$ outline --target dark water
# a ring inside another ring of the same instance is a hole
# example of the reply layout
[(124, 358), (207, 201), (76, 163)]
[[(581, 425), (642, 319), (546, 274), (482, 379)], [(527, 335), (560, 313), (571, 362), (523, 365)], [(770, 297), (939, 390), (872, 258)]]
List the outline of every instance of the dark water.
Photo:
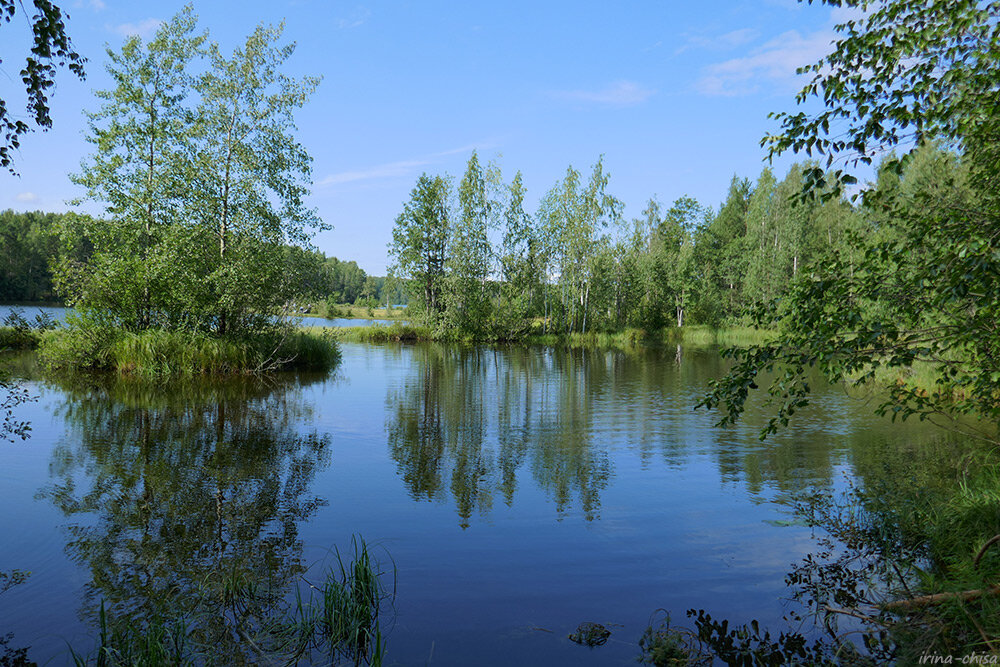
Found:
[[(763, 444), (755, 437), (764, 415), (758, 405), (739, 428), (716, 429), (714, 415), (692, 409), (709, 381), (725, 369), (716, 350), (571, 351), (542, 348), (499, 349), (430, 345), (386, 347), (345, 344), (342, 366), (331, 376), (284, 376), (270, 380), (148, 385), (94, 379), (29, 381), (37, 400), (18, 409), (34, 428), (28, 441), (0, 445), (0, 571), (31, 570), (28, 580), (0, 595), (0, 634), (40, 663), (64, 664), (70, 647), (92, 649), (101, 604), (118, 617), (142, 621), (192, 605), (229, 576), (263, 582), (282, 595), (319, 577), (357, 533), (397, 572), (397, 596), (388, 635), (388, 665), (635, 665), (638, 640), (654, 611), (665, 608), (681, 626), (688, 608), (704, 608), (717, 617), (776, 625), (787, 610), (784, 576), (813, 546), (811, 530), (795, 524), (787, 501), (802, 489), (841, 487), (847, 479), (881, 474), (934, 434), (872, 418), (872, 404), (834, 387), (820, 391), (815, 405), (787, 431)], [(607, 645), (589, 650), (566, 638), (583, 621), (604, 623), (613, 633)], [(224, 662), (241, 662), (243, 650), (236, 641), (215, 647)], [(21, 358), (15, 368), (32, 375), (31, 361)]]

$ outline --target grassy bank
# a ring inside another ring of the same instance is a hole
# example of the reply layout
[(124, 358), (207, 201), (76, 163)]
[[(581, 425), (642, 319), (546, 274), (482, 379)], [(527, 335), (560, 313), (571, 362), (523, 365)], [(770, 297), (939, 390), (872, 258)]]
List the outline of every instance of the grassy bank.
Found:
[(715, 328), (704, 326), (692, 326), (648, 331), (640, 329), (627, 329), (620, 332), (609, 333), (533, 334), (526, 339), (527, 343), (576, 347), (605, 347), (620, 348), (641, 345), (661, 346), (666, 345), (711, 346), (715, 345), (730, 346), (744, 346), (766, 342), (773, 336), (772, 332), (743, 327), (737, 328)]
[[(349, 342), (374, 343), (395, 342), (412, 342), (437, 340), (430, 328), (398, 323), (387, 326), (379, 325), (367, 327), (345, 327), (333, 329), (336, 333), (338, 340)], [(304, 331), (316, 331), (317, 329), (308, 329)]]
[(342, 318), (349, 319), (384, 319), (391, 320), (406, 318), (406, 309), (388, 308), (370, 308), (365, 306), (348, 304), (341, 304), (333, 305), (322, 302), (312, 307), (302, 315), (332, 319)]
[[(409, 342), (426, 341), (480, 343), (514, 343), (571, 347), (595, 347), (624, 348), (645, 345), (674, 345), (679, 344), (695, 346), (726, 345), (741, 346), (765, 342), (772, 336), (771, 332), (747, 328), (733, 328), (715, 329), (703, 326), (665, 329), (652, 331), (631, 328), (621, 332), (609, 333), (532, 334), (516, 340), (479, 340), (439, 333), (428, 327), (396, 323), (388, 326), (378, 325), (367, 327), (348, 327), (336, 329), (338, 340), (353, 342)], [(306, 327), (305, 331), (319, 331)]]
[(151, 330), (137, 333), (82, 327), (42, 332), (39, 351), (43, 364), (50, 369), (96, 370), (146, 376), (209, 374), (219, 375), (250, 374), (279, 370), (303, 369), (324, 370), (331, 368), (339, 361), (340, 351), (331, 333), (311, 331), (281, 331), (234, 337), (216, 337), (198, 333)]

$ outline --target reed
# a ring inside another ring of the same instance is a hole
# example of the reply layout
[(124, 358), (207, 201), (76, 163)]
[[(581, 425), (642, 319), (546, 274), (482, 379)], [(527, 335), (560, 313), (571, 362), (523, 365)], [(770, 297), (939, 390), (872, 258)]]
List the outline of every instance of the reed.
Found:
[(336, 567), (331, 569), (321, 592), (321, 602), (319, 608), (319, 629), (330, 648), (344, 653), (357, 664), (363, 659), (374, 665), (379, 664), (385, 648), (380, 625), (381, 610), (385, 602), (395, 598), (395, 566), (392, 571), (392, 591), (383, 588), (383, 579), (386, 574), (372, 557), (365, 542), (355, 537), (352, 541), (353, 557), (346, 563), (338, 549), (336, 553)]
[[(383, 612), (390, 608), (395, 596), (395, 567), (391, 568), (391, 588), (386, 580), (390, 572), (383, 569), (361, 537), (353, 537), (351, 552), (345, 555), (336, 550), (336, 564), (328, 570), (325, 583), (307, 588), (314, 593), (305, 599), (297, 589), (294, 603), (290, 604), (263, 584), (234, 573), (225, 573), (192, 609), (172, 609), (166, 618), (156, 617), (141, 621), (124, 616), (116, 619), (101, 602), (96, 645), (88, 655), (69, 649), (72, 662), (79, 667), (109, 667), (170, 665), (245, 664), (292, 665), (304, 660), (307, 664), (349, 664), (381, 667), (387, 646), (382, 630)], [(261, 602), (270, 609), (261, 615)]]
[(335, 329), (338, 340), (349, 342), (378, 343), (395, 342), (411, 342), (437, 340), (432, 331), (426, 327), (397, 323), (388, 326), (382, 325), (377, 325), (369, 327), (347, 327)]
[(236, 337), (219, 337), (190, 332), (157, 330), (138, 332), (102, 331), (85, 327), (47, 331), (42, 337), (40, 352), (43, 363), (51, 369), (83, 369), (112, 371), (120, 374), (141, 376), (258, 374), (278, 370), (308, 369), (327, 370), (338, 364), (341, 353), (331, 333), (286, 330)]

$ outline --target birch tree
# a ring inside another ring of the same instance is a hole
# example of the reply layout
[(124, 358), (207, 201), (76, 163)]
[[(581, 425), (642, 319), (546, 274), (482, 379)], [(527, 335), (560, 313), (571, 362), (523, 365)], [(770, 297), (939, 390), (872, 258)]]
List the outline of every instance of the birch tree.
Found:
[(445, 269), (449, 245), (450, 223), (449, 199), (451, 188), (446, 178), (422, 174), (402, 212), (396, 219), (393, 231), (393, 240), (389, 247), (390, 265), (390, 275), (405, 282), (410, 299), (410, 307), (422, 312), (423, 320), (436, 325), (444, 309)]
[(76, 273), (70, 300), (80, 307), (112, 318), (112, 324), (136, 331), (165, 324), (179, 316), (164, 297), (171, 287), (165, 273), (161, 250), (168, 228), (181, 217), (187, 192), (186, 155), (193, 147), (191, 110), (187, 103), (194, 82), (189, 67), (200, 55), (206, 36), (196, 33), (196, 19), (189, 6), (160, 28), (147, 44), (135, 35), (127, 39), (119, 51), (109, 49), (107, 70), (116, 86), (94, 94), (103, 104), (97, 112), (87, 113), (89, 132), (87, 139), (96, 150), (83, 161), (81, 172), (70, 178), (85, 189), (82, 199), (103, 203), (103, 221), (89, 225), (88, 234), (96, 248), (87, 266), (65, 265), (60, 269), (63, 274)]
[(218, 251), (206, 257), (211, 267), (207, 281), (216, 328), (219, 333), (257, 328), (270, 317), (289, 295), (282, 285), (283, 264), (278, 260), (282, 245), (306, 243), (310, 228), (324, 228), (315, 213), (304, 201), (311, 184), (311, 158), (294, 136), (294, 113), (308, 101), (320, 81), (317, 77), (290, 78), (280, 69), (295, 50), (295, 44), (279, 44), (284, 27), (261, 25), (228, 57), (213, 43), (208, 48), (209, 69), (196, 84), (200, 98), (195, 129), (198, 147), (191, 173), (193, 196), (189, 201), (191, 215), (205, 241), (207, 234)]

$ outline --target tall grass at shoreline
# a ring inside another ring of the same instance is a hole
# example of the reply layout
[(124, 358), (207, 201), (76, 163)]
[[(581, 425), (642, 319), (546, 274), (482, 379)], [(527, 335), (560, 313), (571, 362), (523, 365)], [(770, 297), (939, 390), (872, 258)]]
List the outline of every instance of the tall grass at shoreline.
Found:
[[(332, 328), (331, 330), (336, 332), (337, 339), (341, 341), (366, 343), (405, 342), (414, 342), (438, 340), (434, 335), (433, 331), (427, 327), (398, 323), (390, 325), (377, 325), (366, 327), (352, 327)], [(315, 331), (317, 328), (306, 328), (305, 331)]]
[(92, 370), (114, 371), (121, 374), (147, 376), (208, 374), (219, 375), (252, 374), (277, 370), (310, 369), (326, 370), (336, 365), (340, 357), (339, 348), (331, 333), (296, 330), (279, 331), (236, 337), (217, 337), (199, 333), (156, 330), (137, 332), (107, 331), (84, 327), (47, 331), (42, 335), (39, 351), (43, 364), (51, 369)]
[(734, 328), (716, 329), (704, 326), (665, 329), (650, 331), (631, 329), (613, 333), (597, 332), (561, 334), (546, 334), (536, 333), (512, 340), (504, 339), (477, 340), (469, 338), (457, 338), (436, 332), (429, 327), (407, 324), (395, 323), (391, 325), (376, 325), (368, 327), (347, 327), (336, 329), (338, 340), (353, 342), (411, 342), (426, 341), (480, 343), (500, 343), (578, 347), (602, 347), (623, 348), (645, 345), (672, 345), (679, 344), (695, 346), (727, 345), (740, 346), (766, 342), (773, 336), (773, 332), (747, 328)]
[(571, 347), (601, 347), (624, 348), (643, 345), (650, 346), (672, 345), (707, 346), (745, 346), (767, 342), (774, 336), (773, 332), (745, 327), (715, 329), (707, 326), (692, 326), (679, 328), (667, 328), (650, 331), (639, 329), (627, 329), (620, 332), (607, 333), (601, 332), (558, 334), (537, 334), (528, 336), (523, 342), (532, 344), (559, 345)]

